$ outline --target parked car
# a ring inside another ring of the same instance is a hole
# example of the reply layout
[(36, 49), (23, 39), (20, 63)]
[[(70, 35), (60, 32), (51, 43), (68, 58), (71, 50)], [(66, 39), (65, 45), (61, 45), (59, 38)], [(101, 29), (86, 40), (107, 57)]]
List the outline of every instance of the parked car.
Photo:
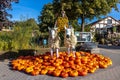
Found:
[(96, 44), (93, 42), (86, 42), (82, 45), (81, 46), (81, 50), (90, 50), (96, 48), (97, 48), (97, 44)]
[(98, 45), (94, 42), (87, 42), (83, 43), (83, 44), (76, 47), (76, 50), (79, 51), (90, 51), (94, 49), (97, 49), (98, 47)]

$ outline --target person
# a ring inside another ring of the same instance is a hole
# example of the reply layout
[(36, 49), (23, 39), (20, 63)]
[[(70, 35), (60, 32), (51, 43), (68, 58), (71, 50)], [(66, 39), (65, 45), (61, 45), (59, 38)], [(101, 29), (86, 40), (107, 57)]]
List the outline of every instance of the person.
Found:
[(44, 49), (47, 44), (47, 40), (45, 39), (43, 39), (43, 45)]

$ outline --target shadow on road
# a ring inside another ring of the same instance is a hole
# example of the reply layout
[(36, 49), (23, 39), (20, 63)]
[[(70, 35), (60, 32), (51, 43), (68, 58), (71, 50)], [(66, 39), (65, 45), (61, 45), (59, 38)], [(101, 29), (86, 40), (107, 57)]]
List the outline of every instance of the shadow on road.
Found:
[(32, 49), (25, 49), (23, 50), (19, 50), (15, 52), (16, 51), (8, 51), (1, 54), (0, 55), (0, 61), (4, 61), (6, 59), (11, 60), (16, 58), (20, 56), (25, 56), (29, 55), (34, 56), (34, 51), (36, 50)]
[(0, 56), (0, 60), (3, 61), (6, 59), (10, 59), (9, 60), (13, 58), (17, 57), (18, 53), (13, 51), (7, 51), (9, 52), (2, 53)]

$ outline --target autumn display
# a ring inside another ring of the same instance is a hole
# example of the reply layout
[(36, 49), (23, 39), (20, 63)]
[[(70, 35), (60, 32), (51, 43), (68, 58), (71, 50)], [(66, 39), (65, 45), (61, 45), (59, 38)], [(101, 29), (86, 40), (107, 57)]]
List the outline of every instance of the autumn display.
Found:
[(57, 58), (55, 52), (53, 57), (50, 56), (50, 52), (46, 52), (46, 53), (42, 55), (32, 56), (21, 56), (16, 59), (11, 61), (12, 69), (25, 72), (26, 73), (33, 75), (33, 76), (38, 75), (49, 75), (58, 77), (62, 77), (65, 78), (70, 76), (72, 77), (81, 76), (85, 76), (89, 73), (94, 73), (97, 69), (102, 68), (106, 68), (110, 65), (112, 65), (112, 62), (110, 58), (108, 57), (106, 57), (100, 54), (93, 54), (86, 52), (85, 52), (79, 51), (81, 52), (76, 52), (76, 57), (73, 57), (73, 54), (68, 55), (67, 52), (59, 52), (59, 58)]
[(62, 16), (61, 17), (59, 16), (56, 21), (55, 26), (58, 27), (58, 32), (63, 31), (64, 31), (64, 27), (68, 27), (68, 25), (69, 21), (67, 15), (66, 17), (65, 11), (61, 11)]
[(68, 22), (69, 22), (67, 18), (65, 17), (58, 17), (57, 22), (58, 32), (63, 31), (65, 26), (68, 27)]

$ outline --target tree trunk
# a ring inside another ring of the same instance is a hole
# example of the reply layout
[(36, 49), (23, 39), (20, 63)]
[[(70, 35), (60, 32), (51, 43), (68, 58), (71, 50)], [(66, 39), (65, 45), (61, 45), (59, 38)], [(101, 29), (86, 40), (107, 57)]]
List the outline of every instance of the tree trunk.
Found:
[(84, 32), (85, 20), (84, 15), (82, 15), (81, 20), (81, 25), (82, 29), (81, 27), (82, 30), (80, 31)]

